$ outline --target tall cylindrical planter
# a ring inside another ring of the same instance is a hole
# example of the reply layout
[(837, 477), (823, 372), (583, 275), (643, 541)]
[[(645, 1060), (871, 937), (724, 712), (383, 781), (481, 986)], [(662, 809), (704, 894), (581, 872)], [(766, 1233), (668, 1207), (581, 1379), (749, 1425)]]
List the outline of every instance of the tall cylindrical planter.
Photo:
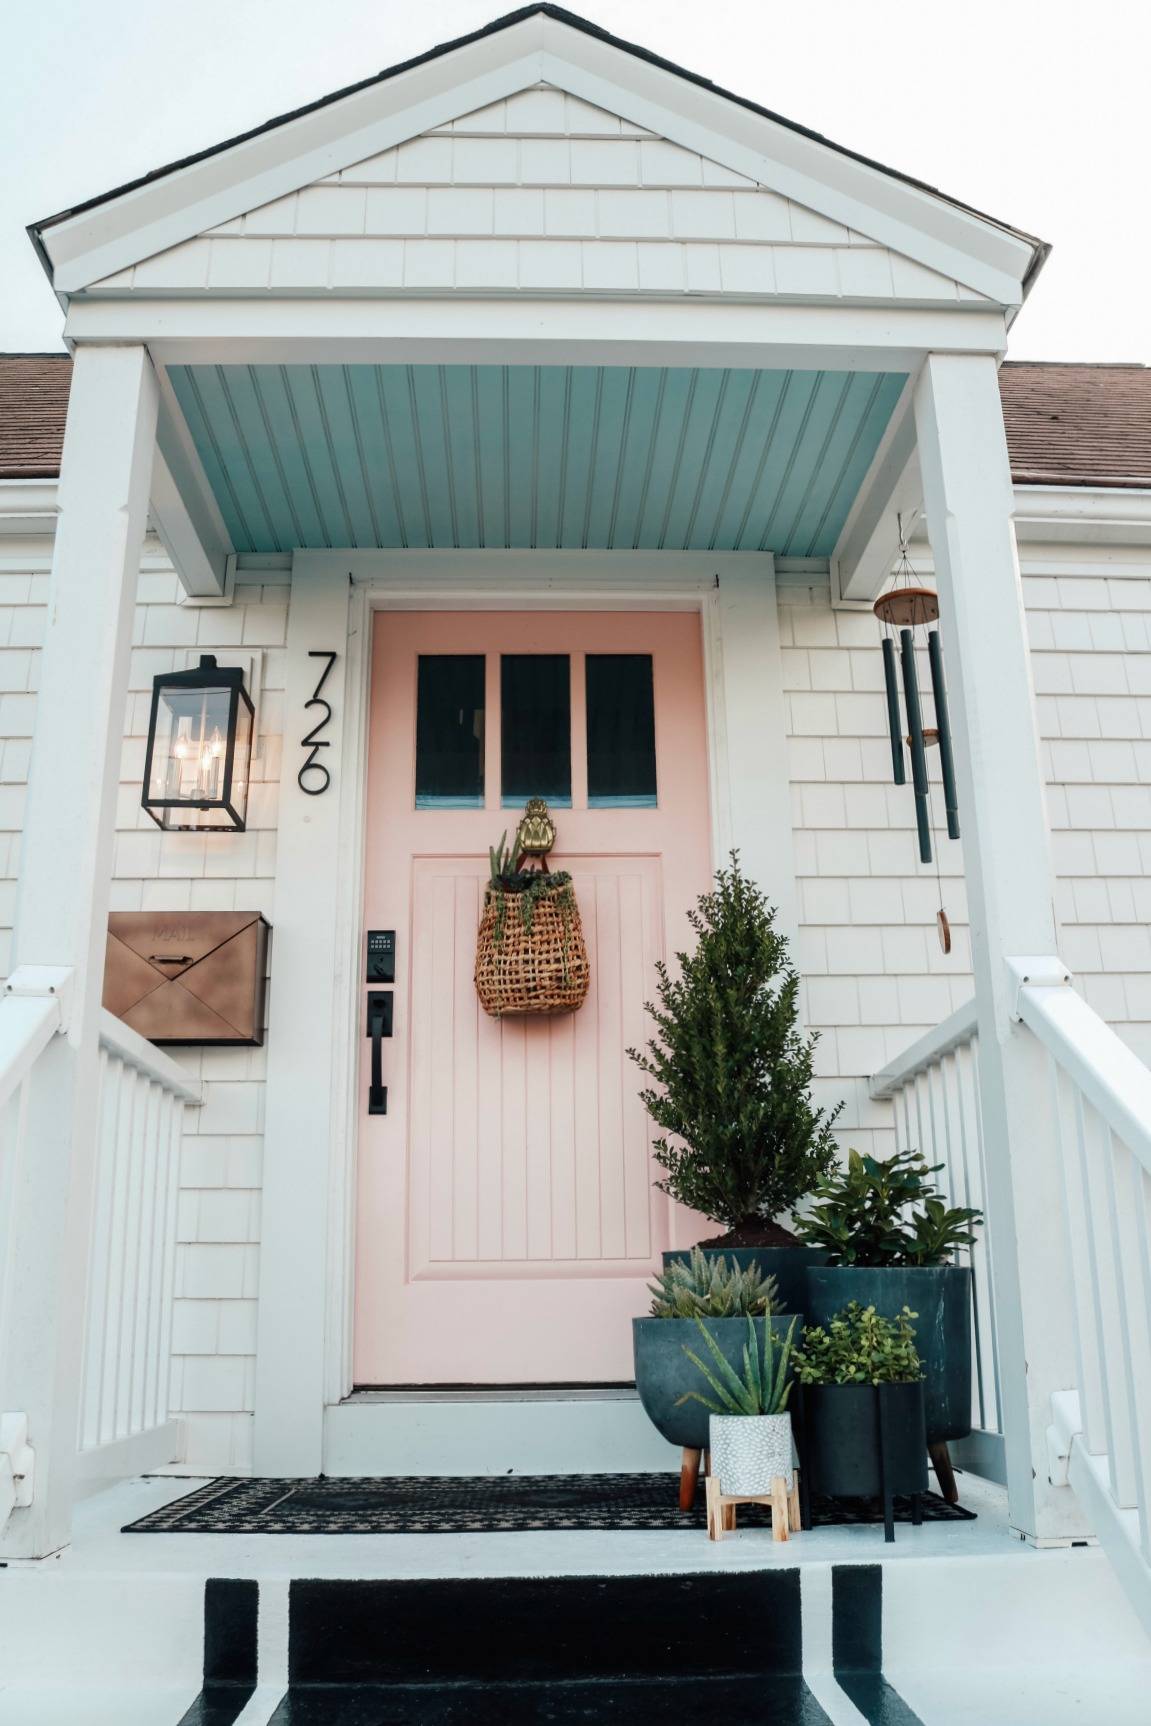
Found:
[(895, 1319), (905, 1305), (918, 1315), (914, 1323), (917, 1349), (923, 1365), (927, 1443), (936, 1444), (964, 1437), (972, 1430), (972, 1391), (971, 1274), (968, 1266), (947, 1265), (922, 1267), (906, 1266), (867, 1267), (839, 1266), (812, 1267), (808, 1270), (806, 1317), (809, 1326), (826, 1326), (832, 1317), (853, 1301), (864, 1307), (871, 1306), (883, 1317)]
[(771, 1493), (774, 1480), (782, 1479), (790, 1492), (794, 1462), (790, 1414), (784, 1412), (770, 1415), (744, 1416), (710, 1414), (709, 1422), (710, 1474), (718, 1482), (720, 1493), (730, 1496), (763, 1496)]
[[(714, 1370), (714, 1365), (694, 1319), (643, 1317), (632, 1320), (636, 1387), (643, 1408), (663, 1437), (681, 1449), (703, 1450), (709, 1446), (709, 1410), (699, 1401), (679, 1402), (686, 1392), (694, 1391), (713, 1399), (712, 1388), (684, 1352), (685, 1344)], [(742, 1372), (743, 1351), (748, 1342), (748, 1322), (745, 1317), (704, 1319), (705, 1326), (734, 1370)], [(770, 1321), (777, 1349), (786, 1337), (793, 1316), (789, 1314), (775, 1314)], [(754, 1320), (758, 1345), (762, 1351), (764, 1318)], [(801, 1327), (797, 1324), (792, 1343), (799, 1345)]]
[[(826, 1265), (829, 1256), (824, 1249), (798, 1244), (794, 1246), (774, 1247), (705, 1247), (701, 1249), (708, 1260), (724, 1258), (745, 1270), (753, 1264), (757, 1264), (763, 1275), (775, 1277), (781, 1309), (791, 1314), (806, 1314), (807, 1275), (809, 1268)], [(662, 1253), (665, 1270), (673, 1261), (689, 1262), (692, 1249), (678, 1249)]]

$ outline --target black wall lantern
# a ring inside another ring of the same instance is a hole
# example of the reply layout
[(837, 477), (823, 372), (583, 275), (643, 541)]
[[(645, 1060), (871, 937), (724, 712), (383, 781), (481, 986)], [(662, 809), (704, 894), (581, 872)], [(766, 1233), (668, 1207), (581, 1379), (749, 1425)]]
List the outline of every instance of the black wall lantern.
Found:
[(157, 676), (154, 680), (141, 804), (161, 828), (171, 831), (244, 831), (246, 820), (253, 732), (254, 710), (239, 668), (219, 668), (213, 655), (202, 655), (197, 669)]

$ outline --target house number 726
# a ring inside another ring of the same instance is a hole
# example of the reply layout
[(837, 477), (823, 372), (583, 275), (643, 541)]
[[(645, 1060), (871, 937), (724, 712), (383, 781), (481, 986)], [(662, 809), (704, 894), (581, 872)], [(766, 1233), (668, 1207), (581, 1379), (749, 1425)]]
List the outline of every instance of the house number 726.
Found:
[[(319, 759), (319, 751), (330, 746), (331, 740), (322, 738), (318, 735), (329, 723), (332, 717), (332, 706), (321, 694), (338, 656), (336, 652), (324, 650), (310, 650), (308, 656), (326, 661), (310, 699), (304, 704), (305, 711), (317, 707), (323, 709), (323, 713), (311, 730), (301, 741), (301, 747), (309, 750), (308, 757), (300, 769), (297, 778), (301, 790), (307, 795), (320, 795), (330, 787), (331, 777), (329, 770)], [(307, 782), (310, 775), (313, 782)]]

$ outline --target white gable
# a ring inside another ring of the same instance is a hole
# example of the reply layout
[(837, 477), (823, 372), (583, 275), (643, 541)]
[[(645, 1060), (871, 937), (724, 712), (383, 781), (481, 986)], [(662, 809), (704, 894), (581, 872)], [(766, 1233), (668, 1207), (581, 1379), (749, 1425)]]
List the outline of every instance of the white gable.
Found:
[(679, 294), (939, 304), (984, 301), (984, 296), (722, 164), (551, 85), (542, 84), (494, 102), (274, 200), (91, 285), (90, 295), (177, 293), (518, 293)]

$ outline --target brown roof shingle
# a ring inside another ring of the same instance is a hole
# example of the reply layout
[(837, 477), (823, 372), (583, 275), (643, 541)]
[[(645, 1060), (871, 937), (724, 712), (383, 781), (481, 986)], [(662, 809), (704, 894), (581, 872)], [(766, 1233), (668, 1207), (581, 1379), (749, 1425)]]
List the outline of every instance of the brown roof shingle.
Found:
[(56, 476), (59, 470), (72, 367), (68, 354), (56, 354), (0, 355), (0, 479), (24, 479)]
[(1015, 483), (1058, 486), (1151, 487), (1151, 369), (1141, 364), (1078, 364), (1007, 362), (1000, 369), (1000, 389), (1013, 475)]
[[(1151, 368), (1138, 364), (1077, 364), (1006, 362), (1000, 370), (1000, 385), (1013, 477), (1017, 483), (1040, 485), (1151, 488)], [(0, 355), (0, 479), (48, 477), (58, 474), (72, 365), (67, 354)]]

